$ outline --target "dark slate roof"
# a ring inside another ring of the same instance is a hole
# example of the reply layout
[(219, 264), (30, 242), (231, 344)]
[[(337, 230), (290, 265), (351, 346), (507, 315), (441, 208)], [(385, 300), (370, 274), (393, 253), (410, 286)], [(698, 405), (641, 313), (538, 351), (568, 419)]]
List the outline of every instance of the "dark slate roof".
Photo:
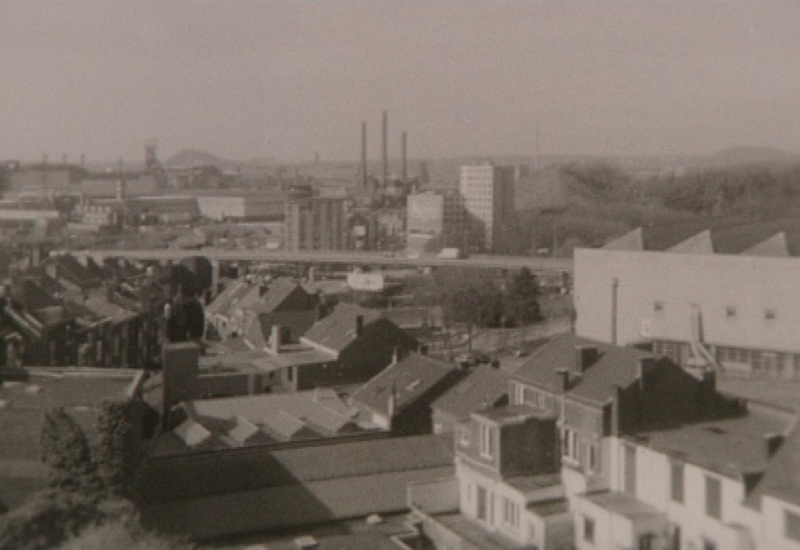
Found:
[(451, 415), (459, 420), (466, 420), (472, 412), (480, 409), (485, 404), (491, 406), (498, 403), (508, 392), (509, 374), (488, 365), (480, 365), (456, 386), (440, 397), (432, 405), (433, 409)]
[[(766, 442), (763, 436), (770, 433), (783, 433), (787, 427), (785, 418), (751, 412), (743, 417), (688, 425), (673, 429), (639, 433), (636, 438), (650, 448), (713, 472), (735, 479), (748, 474), (760, 474), (766, 470), (769, 459)], [(796, 475), (795, 469), (790, 475)]]
[(412, 352), (406, 357), (396, 363), (390, 365), (359, 389), (351, 398), (356, 405), (361, 405), (379, 413), (388, 414), (388, 402), (390, 394), (394, 391), (395, 399), (395, 414), (408, 407), (420, 396), (424, 395), (432, 388), (449, 376), (455, 374), (455, 365)]
[[(599, 403), (604, 403), (612, 397), (615, 385), (629, 387), (637, 378), (639, 358), (652, 355), (648, 352), (630, 347), (615, 346), (575, 336), (571, 334), (566, 334), (553, 340), (541, 349), (529, 359), (512, 375), (513, 379), (538, 386), (553, 392), (560, 392), (562, 387), (562, 379), (557, 369), (568, 369), (570, 373), (569, 395)], [(598, 348), (599, 358), (579, 376), (575, 374), (576, 346), (594, 346)]]
[(296, 291), (307, 295), (305, 289), (298, 283), (290, 279), (283, 278), (278, 279), (271, 283), (267, 292), (260, 300), (252, 305), (252, 309), (260, 313), (268, 313), (277, 311), (286, 300)]
[[(141, 493), (146, 501), (155, 502), (229, 493), (266, 487), (275, 487), (320, 481), (373, 475), (390, 472), (420, 470), (431, 468), (453, 466), (452, 434), (390, 438), (382, 437), (368, 440), (272, 450), (256, 447), (195, 453), (191, 458), (191, 468), (185, 467), (187, 455), (180, 455), (176, 460), (160, 458), (148, 460), (143, 466)], [(224, 453), (226, 468), (219, 468)]]
[(356, 339), (356, 320), (358, 316), (363, 316), (364, 328), (382, 318), (379, 312), (358, 307), (347, 304), (339, 304), (330, 315), (314, 324), (303, 336), (307, 340), (336, 351), (341, 351)]
[(747, 504), (759, 506), (762, 496), (767, 495), (790, 503), (796, 506), (800, 506), (800, 459), (800, 423), (796, 422), (787, 436), (781, 447), (769, 462), (763, 477), (752, 493), (747, 497)]

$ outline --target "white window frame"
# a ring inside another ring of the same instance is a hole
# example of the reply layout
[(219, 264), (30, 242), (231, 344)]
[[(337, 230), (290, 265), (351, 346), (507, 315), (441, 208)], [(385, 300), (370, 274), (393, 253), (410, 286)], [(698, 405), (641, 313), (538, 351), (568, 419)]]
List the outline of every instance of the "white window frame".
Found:
[(493, 426), (488, 424), (480, 423), (480, 433), (479, 454), (485, 458), (493, 458), (494, 454), (494, 442), (495, 438)]

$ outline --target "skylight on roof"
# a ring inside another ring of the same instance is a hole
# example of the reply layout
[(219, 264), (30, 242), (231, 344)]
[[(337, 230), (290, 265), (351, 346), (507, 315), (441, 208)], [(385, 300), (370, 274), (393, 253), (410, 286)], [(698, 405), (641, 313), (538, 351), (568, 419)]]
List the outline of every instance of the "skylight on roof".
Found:
[(408, 385), (406, 386), (406, 390), (410, 392), (414, 391), (421, 383), (423, 381), (420, 379), (416, 379)]

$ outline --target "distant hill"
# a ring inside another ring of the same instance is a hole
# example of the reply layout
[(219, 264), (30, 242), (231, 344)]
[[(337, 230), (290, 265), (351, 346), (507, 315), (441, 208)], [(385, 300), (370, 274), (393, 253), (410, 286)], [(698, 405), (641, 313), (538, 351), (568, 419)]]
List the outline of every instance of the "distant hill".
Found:
[(272, 165), (278, 162), (274, 159), (264, 157), (260, 157), (242, 161), (221, 158), (207, 151), (189, 148), (191, 149), (184, 149), (172, 155), (164, 161), (165, 166), (169, 168), (184, 167), (211, 164), (223, 169), (230, 170), (242, 167), (252, 167)]
[(800, 161), (800, 154), (788, 152), (777, 148), (754, 146), (743, 146), (725, 149), (709, 156), (704, 159), (706, 164), (714, 166), (723, 166), (745, 164), (756, 164), (783, 163)]

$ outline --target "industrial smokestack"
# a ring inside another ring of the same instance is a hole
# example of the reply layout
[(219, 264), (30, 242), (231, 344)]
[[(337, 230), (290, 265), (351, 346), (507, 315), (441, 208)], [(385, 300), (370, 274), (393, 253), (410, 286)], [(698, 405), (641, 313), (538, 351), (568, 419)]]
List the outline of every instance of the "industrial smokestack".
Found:
[(382, 124), (382, 161), (383, 165), (382, 180), (382, 185), (384, 189), (387, 187), (388, 177), (388, 111), (383, 111)]
[(367, 125), (366, 121), (362, 121), (362, 135), (361, 144), (362, 148), (361, 153), (361, 158), (362, 186), (365, 190), (368, 185), (367, 162)]
[(407, 180), (407, 134), (404, 130), (402, 133), (402, 180), (404, 184)]

